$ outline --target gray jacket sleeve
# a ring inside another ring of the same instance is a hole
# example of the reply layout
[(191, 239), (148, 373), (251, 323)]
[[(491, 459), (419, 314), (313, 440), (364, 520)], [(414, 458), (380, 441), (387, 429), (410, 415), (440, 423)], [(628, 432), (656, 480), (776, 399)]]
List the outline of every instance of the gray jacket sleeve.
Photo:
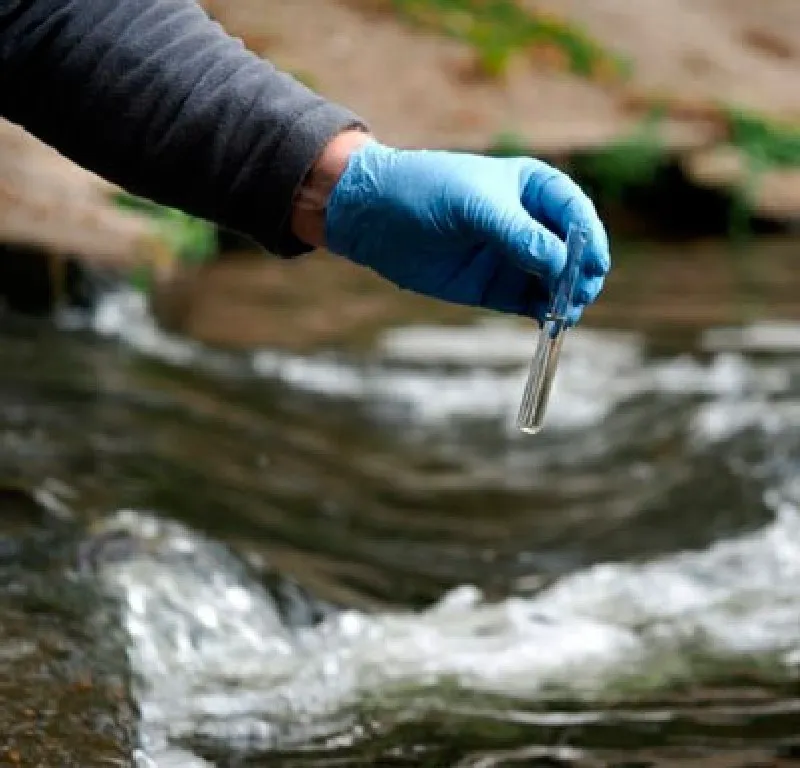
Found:
[(276, 254), (291, 256), (310, 250), (289, 232), (289, 217), (293, 193), (326, 142), (343, 128), (364, 124), (355, 114), (320, 97), (288, 75), (246, 50), (242, 43), (229, 35), (192, 0), (0, 0), (0, 113), (84, 167), (139, 195), (213, 221), (249, 236)]

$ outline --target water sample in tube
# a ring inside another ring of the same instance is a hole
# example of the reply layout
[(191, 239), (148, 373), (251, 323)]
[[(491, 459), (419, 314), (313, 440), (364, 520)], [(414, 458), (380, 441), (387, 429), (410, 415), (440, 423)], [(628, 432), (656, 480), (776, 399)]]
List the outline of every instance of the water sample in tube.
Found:
[(537, 434), (542, 428), (550, 392), (557, 367), (564, 335), (567, 329), (567, 321), (572, 302), (572, 296), (580, 274), (583, 250), (589, 238), (588, 228), (576, 223), (570, 223), (566, 243), (567, 259), (538, 335), (538, 342), (525, 386), (516, 424), (523, 433)]

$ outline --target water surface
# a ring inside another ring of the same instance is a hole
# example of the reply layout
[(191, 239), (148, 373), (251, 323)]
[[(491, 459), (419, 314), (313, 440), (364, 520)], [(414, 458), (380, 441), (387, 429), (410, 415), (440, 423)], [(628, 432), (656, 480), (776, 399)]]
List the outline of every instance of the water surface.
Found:
[[(11, 748), (20, 760), (44, 742), (82, 765), (116, 764), (138, 739), (143, 766), (291, 766), (394, 765), (465, 766), (568, 765), (779, 765), (797, 752), (800, 654), (800, 385), (799, 327), (788, 323), (694, 330), (691, 340), (587, 328), (574, 332), (566, 342), (545, 432), (532, 439), (512, 426), (533, 344), (529, 331), (498, 320), (473, 326), (396, 328), (371, 351), (295, 355), (270, 349), (227, 354), (158, 332), (136, 295), (109, 296), (91, 322), (63, 317), (58, 327), (7, 319), (1, 341), (0, 441), (7, 500), (2, 536), (0, 676), (12, 681), (15, 693), (0, 706), (0, 726), (24, 721), (19, 710), (83, 716), (60, 734), (41, 727)], [(42, 690), (19, 661), (26, 653), (61, 704), (47, 709)], [(61, 696), (88, 674), (97, 678), (95, 702)]]

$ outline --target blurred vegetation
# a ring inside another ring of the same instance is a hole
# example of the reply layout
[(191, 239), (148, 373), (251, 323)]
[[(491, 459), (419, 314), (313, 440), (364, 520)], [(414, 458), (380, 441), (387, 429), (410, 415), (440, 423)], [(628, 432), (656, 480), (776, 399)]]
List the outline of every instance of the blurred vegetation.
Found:
[[(583, 170), (602, 185), (604, 194), (617, 198), (625, 188), (646, 186), (655, 183), (658, 172), (668, 163), (666, 147), (660, 139), (659, 128), (666, 114), (666, 107), (654, 107), (631, 133), (590, 154), (583, 164)], [(728, 139), (732, 146), (739, 150), (753, 172), (774, 168), (800, 167), (800, 126), (776, 123), (758, 115), (731, 108), (720, 108), (720, 118), (727, 127)], [(755, 180), (751, 177), (744, 182), (748, 189)]]
[(750, 112), (735, 108), (729, 108), (724, 111), (728, 128), (728, 138), (731, 144), (742, 153), (745, 169), (741, 181), (732, 191), (732, 203), (730, 233), (733, 240), (743, 245), (748, 243), (754, 199), (763, 173), (776, 168), (800, 168), (800, 126), (775, 122)]
[(360, 0), (360, 5), (368, 5), (375, 9), (393, 10), (406, 19), (423, 27), (443, 33), (470, 44), (475, 52), (478, 68), (481, 74), (497, 77), (505, 74), (513, 58), (521, 54), (528, 56), (533, 63), (570, 71), (583, 76), (602, 81), (613, 81), (628, 74), (630, 67), (629, 62), (606, 50), (579, 28), (551, 15), (530, 10), (519, 0)]
[[(627, 190), (654, 184), (657, 174), (669, 161), (666, 147), (660, 138), (659, 129), (663, 116), (662, 110), (653, 108), (630, 133), (595, 150), (583, 153), (573, 161), (579, 168), (580, 176), (590, 182), (593, 194), (599, 194), (608, 199), (619, 200)], [(531, 150), (524, 140), (512, 133), (498, 135), (490, 145), (489, 153), (496, 156), (508, 156), (531, 155)]]
[(653, 110), (636, 126), (632, 132), (587, 155), (582, 162), (582, 174), (591, 178), (601, 194), (609, 199), (619, 200), (627, 190), (651, 185), (656, 182), (657, 176), (669, 161), (666, 148), (660, 137), (659, 130), (663, 117), (662, 110)]
[(316, 77), (311, 72), (304, 70), (291, 70), (290, 74), (301, 83), (312, 90), (319, 90), (320, 87)]
[(748, 158), (764, 167), (800, 167), (800, 125), (770, 121), (755, 114), (736, 109), (728, 109), (726, 113), (731, 143), (742, 151)]
[[(190, 215), (176, 209), (160, 205), (148, 200), (124, 192), (117, 195), (115, 201), (118, 206), (145, 214), (153, 220), (165, 245), (173, 258), (182, 264), (191, 265), (203, 263), (214, 257), (219, 251), (218, 231), (214, 224)], [(151, 284), (151, 271), (143, 267), (132, 276), (134, 284), (142, 290), (148, 290)]]
[[(669, 103), (662, 102), (652, 106), (632, 131), (600, 148), (574, 156), (570, 161), (571, 169), (592, 196), (613, 204), (623, 202), (632, 195), (653, 194), (657, 186), (673, 183), (680, 156), (670, 152), (660, 133), (664, 118), (669, 114)], [(800, 125), (772, 121), (760, 115), (721, 105), (713, 110), (713, 118), (719, 120), (726, 141), (741, 153), (744, 169), (740, 182), (728, 190), (728, 233), (734, 239), (744, 238), (749, 232), (759, 180), (763, 173), (772, 169), (800, 167)], [(528, 155), (532, 152), (522, 139), (510, 133), (497, 136), (490, 148), (490, 153), (501, 156)], [(691, 186), (691, 181), (684, 179), (684, 184)]]

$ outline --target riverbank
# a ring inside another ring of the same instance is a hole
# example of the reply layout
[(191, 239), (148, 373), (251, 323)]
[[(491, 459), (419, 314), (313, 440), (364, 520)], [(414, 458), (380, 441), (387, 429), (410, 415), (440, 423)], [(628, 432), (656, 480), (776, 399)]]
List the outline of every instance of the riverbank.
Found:
[[(755, 11), (745, 2), (669, 0), (632, 5), (613, 0), (587, 7), (581, 2), (525, 4), (502, 0), (477, 5), (469, 0), (280, 0), (266, 9), (256, 0), (206, 1), (204, 6), (233, 34), (241, 37), (249, 47), (329, 97), (352, 106), (364, 116), (383, 140), (399, 145), (533, 154), (568, 171), (589, 191), (616, 238), (723, 237), (753, 227), (760, 231), (793, 230), (800, 220), (800, 98), (794, 85), (800, 64), (800, 6), (783, 0), (768, 0)], [(0, 124), (0, 237), (4, 299), (17, 310), (46, 310), (61, 301), (91, 303), (91, 275), (104, 271), (137, 276), (143, 268), (172, 289), (195, 280), (196, 268), (182, 264), (185, 248), (214, 245), (206, 229), (195, 239), (192, 220), (181, 221), (118, 205), (118, 191), (7, 124)], [(535, 45), (507, 36), (509, 19), (546, 37)], [(284, 267), (270, 264), (268, 282)], [(584, 65), (578, 72), (567, 52)]]
[[(253, 50), (300, 77), (328, 97), (349, 105), (365, 117), (383, 140), (400, 146), (457, 147), (478, 152), (510, 140), (521, 150), (556, 160), (627, 145), (656, 110), (660, 112), (657, 146), (666, 158), (674, 158), (692, 185), (736, 196), (746, 185), (754, 212), (777, 222), (800, 221), (800, 96), (795, 85), (800, 68), (800, 6), (790, 0), (767, 0), (757, 6), (738, 0), (651, 0), (635, 4), (614, 0), (600, 3), (496, 0), (480, 3), (464, 0), (296, 0), (271, 3), (268, 14), (257, 0), (205, 0), (209, 11)], [(756, 184), (731, 117), (739, 112), (754, 116), (759, 123), (791, 126), (795, 148), (792, 162), (762, 167)]]

